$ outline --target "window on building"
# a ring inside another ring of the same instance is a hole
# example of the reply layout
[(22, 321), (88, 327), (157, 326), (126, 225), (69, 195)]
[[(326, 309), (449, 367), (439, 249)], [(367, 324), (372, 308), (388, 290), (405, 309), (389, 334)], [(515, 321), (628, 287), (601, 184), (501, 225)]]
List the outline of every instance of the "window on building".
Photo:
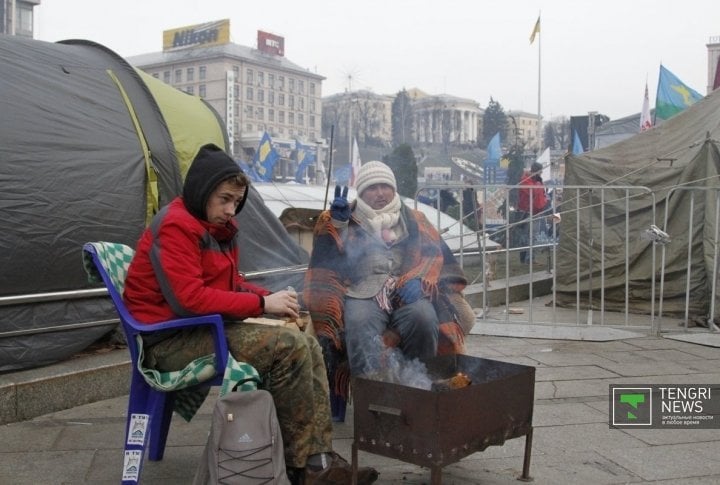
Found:
[(268, 86), (270, 89), (274, 89), (275, 87), (275, 75), (270, 73), (268, 73)]
[(163, 81), (168, 84), (170, 83), (170, 72), (169, 70), (163, 72)]
[(200, 84), (199, 87), (199, 95), (201, 98), (205, 98), (206, 96), (206, 85), (204, 84)]
[(159, 79), (159, 73), (153, 73), (152, 76), (157, 79)]
[(238, 116), (240, 113), (240, 104), (235, 102), (234, 109), (235, 116)]
[(207, 70), (206, 66), (199, 66), (199, 80), (205, 80), (206, 78)]
[(315, 117), (314, 115), (310, 115), (309, 118), (309, 126), (312, 128), (316, 127), (315, 126)]
[(284, 135), (285, 131), (285, 129), (283, 127), (279, 127), (278, 131), (280, 135)]
[(249, 132), (253, 131), (253, 125), (248, 123), (246, 126), (246, 130)]
[(247, 106), (246, 109), (247, 118), (250, 119), (252, 119), (254, 114), (254, 110), (252, 106)]
[(24, 2), (16, 2), (15, 5), (16, 11), (17, 27), (18, 33), (33, 34), (33, 9), (32, 5)]
[(284, 90), (285, 88), (285, 80), (284, 76), (279, 76), (278, 79), (278, 89), (280, 90)]
[(288, 78), (289, 88), (289, 90), (292, 94), (295, 90), (295, 79), (293, 78)]
[(268, 94), (268, 102), (271, 106), (272, 105), (275, 103), (275, 95), (274, 91), (269, 91)]
[(246, 83), (252, 85), (254, 82), (254, 71), (251, 69), (247, 69), (246, 72)]
[(235, 80), (238, 81), (239, 81), (240, 74), (240, 70), (239, 66), (233, 66), (233, 71)]
[(298, 118), (297, 116), (298, 121), (298, 125), (303, 126), (304, 126), (304, 116), (302, 113), (298, 113)]
[(316, 134), (316, 132), (312, 131), (310, 131), (309, 134), (309, 138), (313, 140), (317, 139)]
[(314, 99), (313, 98), (310, 102), (310, 110), (308, 110), (312, 113), (315, 113), (316, 111), (316, 104)]
[(279, 111), (278, 114), (278, 122), (284, 124), (285, 122), (285, 112), (283, 111)]
[(264, 103), (264, 90), (262, 89), (258, 89), (257, 92), (257, 101), (260, 103)]
[(279, 94), (278, 95), (278, 103), (280, 106), (284, 106), (285, 104), (285, 95), (281, 93)]
[(239, 98), (240, 96), (240, 87), (238, 84), (234, 84), (233, 87), (233, 94), (235, 98)]
[(291, 109), (294, 109), (295, 105), (295, 96), (293, 95), (289, 95), (288, 100), (288, 104)]
[(275, 120), (275, 113), (274, 109), (268, 109), (268, 121), (274, 122)]
[(256, 110), (256, 118), (261, 121), (264, 121), (264, 108), (260, 107), (259, 106)]
[(298, 109), (303, 110), (305, 110), (305, 106), (304, 97), (303, 98), (302, 96), (298, 98)]
[(257, 76), (258, 86), (264, 86), (264, 80), (265, 82), (264, 76), (264, 72), (260, 71), (258, 71)]
[(188, 86), (185, 88), (185, 92), (191, 95), (194, 95), (194, 86)]
[(253, 100), (253, 88), (251, 87), (247, 87), (246, 90), (246, 100), (251, 101)]
[(301, 94), (305, 94), (305, 84), (303, 80), (298, 80), (298, 93)]
[(295, 123), (295, 117), (293, 112), (289, 112), (288, 115), (288, 122), (290, 125), (294, 125)]
[(186, 80), (187, 82), (191, 82), (194, 81), (194, 67), (188, 67), (186, 70)]
[(309, 94), (314, 96), (316, 94), (315, 89), (315, 84), (314, 82), (310, 82), (309, 84), (309, 88), (310, 92)]

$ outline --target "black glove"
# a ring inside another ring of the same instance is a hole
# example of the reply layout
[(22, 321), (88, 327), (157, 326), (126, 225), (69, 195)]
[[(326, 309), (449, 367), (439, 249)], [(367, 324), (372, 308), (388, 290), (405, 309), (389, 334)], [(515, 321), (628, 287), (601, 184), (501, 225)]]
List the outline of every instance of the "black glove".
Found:
[(341, 187), (336, 184), (335, 191), (335, 197), (330, 207), (331, 217), (335, 220), (342, 222), (347, 222), (350, 217), (350, 206), (347, 199), (348, 189), (347, 185), (343, 188), (341, 194)]

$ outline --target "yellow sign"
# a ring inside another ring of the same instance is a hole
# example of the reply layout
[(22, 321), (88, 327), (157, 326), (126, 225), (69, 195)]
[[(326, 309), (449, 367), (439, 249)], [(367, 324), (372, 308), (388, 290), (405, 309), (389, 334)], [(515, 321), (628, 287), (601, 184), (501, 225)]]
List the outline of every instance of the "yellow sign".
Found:
[(217, 45), (225, 44), (230, 42), (230, 19), (215, 21), (163, 31), (163, 51), (195, 47), (207, 47)]

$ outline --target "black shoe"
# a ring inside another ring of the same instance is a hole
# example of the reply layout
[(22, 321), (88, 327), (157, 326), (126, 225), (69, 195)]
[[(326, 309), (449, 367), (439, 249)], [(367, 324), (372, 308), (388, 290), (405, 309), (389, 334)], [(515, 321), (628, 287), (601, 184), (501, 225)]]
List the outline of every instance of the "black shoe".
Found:
[[(348, 462), (335, 452), (330, 452), (331, 461), (328, 467), (320, 470), (313, 470), (309, 467), (305, 469), (303, 485), (346, 485), (351, 483), (352, 477), (352, 467)], [(375, 482), (378, 477), (378, 473), (374, 468), (368, 467), (358, 467), (357, 481), (358, 485), (369, 485)]]
[(289, 481), (291, 485), (304, 485), (304, 476), (305, 470), (304, 468), (286, 467), (286, 473)]

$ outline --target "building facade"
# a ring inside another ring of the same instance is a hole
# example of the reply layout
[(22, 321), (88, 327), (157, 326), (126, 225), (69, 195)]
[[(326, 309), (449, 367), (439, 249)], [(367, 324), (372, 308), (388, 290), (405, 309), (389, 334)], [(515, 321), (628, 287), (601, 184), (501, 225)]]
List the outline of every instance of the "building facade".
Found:
[(482, 132), (482, 118), (484, 112), (476, 101), (447, 95), (427, 95), (416, 89), (409, 92), (412, 102), (414, 138), (417, 143), (438, 144), (476, 144)]
[(258, 47), (254, 48), (229, 43), (229, 19), (218, 21), (175, 29), (163, 32), (163, 51), (130, 57), (126, 60), (134, 66), (190, 95), (200, 96), (217, 111), (227, 126), (232, 152), (235, 157), (247, 161), (252, 157), (264, 132), (269, 133), (274, 142), (282, 146), (291, 146), (296, 139), (313, 144), (321, 142), (322, 91), (323, 76), (311, 72), (284, 57), (284, 38), (258, 30)]
[[(422, 144), (476, 144), (482, 131), (482, 117), (484, 112), (476, 101), (447, 95), (429, 95), (417, 89), (407, 90), (411, 106), (412, 128), (412, 142)], [(383, 95), (364, 90), (357, 90), (328, 96), (323, 99), (323, 132), (327, 137), (332, 125), (336, 137), (342, 140), (348, 140), (348, 132), (362, 144), (372, 144), (378, 146), (389, 146), (392, 142), (392, 108), (396, 95)]]
[(538, 114), (515, 110), (511, 110), (506, 113), (507, 119), (506, 133), (508, 134), (507, 143), (518, 144), (524, 144), (527, 149), (534, 150), (538, 150), (541, 146), (541, 140), (538, 140), (539, 126), (540, 121)]
[(392, 140), (392, 110), (393, 96), (381, 95), (365, 90), (359, 90), (336, 94), (323, 98), (323, 132), (327, 137), (333, 125), (335, 135), (338, 139), (347, 140), (354, 137), (360, 144), (389, 145)]
[(40, 4), (42, 0), (0, 0), (0, 34), (7, 34), (33, 38), (34, 34), (34, 7)]
[(708, 75), (707, 94), (720, 87), (720, 36), (714, 36), (709, 38), (708, 44), (706, 45), (708, 54)]

